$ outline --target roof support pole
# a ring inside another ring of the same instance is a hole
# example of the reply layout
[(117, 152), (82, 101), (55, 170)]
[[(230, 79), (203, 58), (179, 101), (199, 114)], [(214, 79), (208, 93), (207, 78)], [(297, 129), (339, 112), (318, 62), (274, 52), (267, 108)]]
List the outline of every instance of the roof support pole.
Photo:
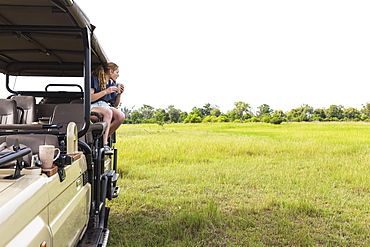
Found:
[(88, 130), (90, 126), (90, 119), (91, 97), (91, 90), (90, 92), (91, 84), (91, 44), (90, 40), (91, 34), (90, 30), (86, 27), (86, 28), (82, 29), (82, 33), (84, 48), (84, 102), (84, 119), (85, 124), (83, 128), (79, 131), (78, 136), (79, 137), (85, 135)]

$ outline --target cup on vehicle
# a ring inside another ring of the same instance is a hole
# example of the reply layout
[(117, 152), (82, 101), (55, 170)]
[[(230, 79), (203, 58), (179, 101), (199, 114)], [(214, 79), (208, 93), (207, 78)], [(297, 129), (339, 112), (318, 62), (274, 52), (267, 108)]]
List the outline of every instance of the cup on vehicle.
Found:
[[(49, 169), (53, 167), (53, 161), (54, 161), (59, 157), (60, 153), (60, 149), (56, 148), (52, 145), (40, 145), (39, 148), (39, 157), (42, 163), (41, 166), (42, 169)], [(57, 151), (57, 155), (55, 157), (55, 151)]]
[(121, 84), (119, 83), (116, 84), (117, 89), (117, 93), (120, 94), (121, 92)]

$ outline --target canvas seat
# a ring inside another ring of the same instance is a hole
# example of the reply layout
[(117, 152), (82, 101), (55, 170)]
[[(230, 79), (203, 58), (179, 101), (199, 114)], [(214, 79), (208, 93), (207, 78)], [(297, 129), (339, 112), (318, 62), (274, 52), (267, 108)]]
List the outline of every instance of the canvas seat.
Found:
[[(67, 127), (69, 122), (75, 122), (77, 126), (77, 130), (79, 131), (83, 128), (84, 124), (83, 104), (60, 104), (55, 107), (52, 118), (51, 119), (50, 124), (60, 124), (64, 125), (58, 131), (62, 133), (66, 133)], [(107, 128), (107, 122), (95, 122), (89, 125), (91, 126), (85, 136), (80, 137), (80, 140), (90, 145), (90, 146), (94, 144), (92, 143), (103, 134)], [(97, 117), (96, 120), (100, 120)]]
[(22, 144), (30, 148), (31, 149), (33, 154), (38, 154), (39, 152), (39, 146), (42, 145), (54, 145), (55, 147), (59, 147), (59, 144), (57, 136), (49, 134), (19, 134), (15, 135), (0, 136), (0, 144), (4, 142), (6, 142), (7, 146), (10, 146), (14, 144), (17, 139), (21, 145)]
[(61, 104), (55, 106), (52, 117), (50, 121), (50, 124), (61, 124), (63, 125), (61, 129), (59, 129), (60, 132), (65, 133), (66, 133), (68, 123), (71, 122), (75, 122), (77, 126), (78, 132), (82, 129), (84, 125), (84, 121), (83, 106), (82, 104)]
[(11, 99), (15, 101), (17, 106), (18, 107), (22, 109), (22, 115), (20, 114), (18, 115), (18, 119), (20, 124), (31, 124), (31, 123), (36, 121), (36, 107), (35, 98), (32, 96), (12, 96)]
[(0, 99), (0, 124), (16, 124), (18, 120), (18, 115), (17, 106), (15, 101), (11, 99)]
[(55, 108), (58, 105), (56, 104), (41, 104), (41, 103), (36, 105), (36, 112), (38, 121), (43, 123), (48, 124), (49, 123), (52, 116)]
[[(0, 145), (3, 145), (7, 147), (10, 147), (15, 144), (16, 139), (19, 143), (21, 148), (28, 147), (31, 149), (31, 153), (23, 157), (24, 160), (26, 165), (27, 166), (31, 165), (31, 156), (39, 153), (39, 146), (47, 144), (48, 145), (52, 145), (59, 148), (59, 144), (57, 136), (53, 135), (45, 134), (25, 134), (23, 135), (19, 134), (21, 135), (16, 135), (0, 136)], [(14, 163), (10, 163), (10, 164), (1, 166), (1, 169), (5, 169), (14, 168)]]

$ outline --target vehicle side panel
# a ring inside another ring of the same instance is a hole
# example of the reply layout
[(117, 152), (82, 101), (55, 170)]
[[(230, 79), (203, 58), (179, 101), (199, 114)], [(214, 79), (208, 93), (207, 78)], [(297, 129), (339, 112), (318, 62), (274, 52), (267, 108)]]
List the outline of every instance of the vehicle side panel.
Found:
[(90, 184), (83, 185), (83, 179), (82, 174), (86, 171), (87, 167), (84, 155), (82, 157), (66, 168), (66, 178), (62, 183), (58, 180), (53, 180), (49, 185), (51, 202), (49, 208), (50, 225), (53, 236), (53, 242), (60, 246), (72, 246), (78, 241), (88, 222), (91, 199), (91, 188)]
[[(47, 225), (48, 223), (48, 211), (47, 207), (49, 200), (47, 186), (47, 177), (31, 175), (21, 177), (5, 190), (0, 193), (0, 231), (1, 235), (0, 240), (0, 246), (5, 246), (8, 244), (13, 243), (12, 240), (18, 243), (23, 237), (28, 239), (24, 241), (36, 242), (40, 241), (37, 246), (44, 240), (50, 240), (50, 233)], [(9, 246), (28, 246), (21, 244), (13, 244)], [(1, 179), (0, 182), (5, 181), (9, 181)], [(39, 240), (38, 236), (41, 237)]]
[(82, 156), (71, 165), (66, 167), (66, 179), (61, 182), (58, 174), (48, 177), (45, 175), (25, 175), (15, 180), (7, 180), (2, 178), (5, 176), (0, 173), (0, 188), (4, 188), (0, 191), (0, 246), (40, 246), (41, 241), (45, 241), (50, 246), (73, 246), (78, 242), (86, 228), (89, 220), (90, 207), (91, 203), (91, 186), (89, 183), (83, 184), (83, 174), (87, 168), (85, 156), (81, 155)]
[[(90, 183), (84, 186), (79, 188), (76, 187), (76, 184), (71, 184), (67, 190), (50, 205), (50, 212), (54, 208), (61, 208), (56, 206), (59, 204), (63, 204), (64, 208), (57, 212), (58, 214), (53, 217), (50, 224), (51, 230), (53, 234), (53, 240), (54, 246), (74, 246), (79, 240), (88, 222), (89, 211), (90, 205), (90, 198), (91, 188)], [(73, 198), (67, 198), (67, 194), (70, 194), (71, 192), (75, 193)], [(68, 202), (68, 204), (64, 205), (64, 202)]]
[(46, 244), (50, 244), (47, 246), (53, 246), (49, 243), (52, 243), (50, 229), (47, 225), (48, 214), (47, 210), (43, 210), (40, 214), (29, 223), (23, 230), (6, 245), (7, 247), (22, 246), (39, 246), (44, 240)]

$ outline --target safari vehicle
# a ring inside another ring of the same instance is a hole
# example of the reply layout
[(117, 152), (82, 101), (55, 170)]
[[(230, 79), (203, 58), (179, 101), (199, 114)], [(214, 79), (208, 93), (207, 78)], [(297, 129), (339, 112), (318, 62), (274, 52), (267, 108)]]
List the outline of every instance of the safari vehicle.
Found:
[[(90, 82), (92, 69), (108, 60), (93, 32), (95, 28), (73, 0), (0, 0), (0, 71), (5, 75), (0, 92), (9, 91), (8, 95), (0, 100), (0, 144), (7, 148), (0, 152), (0, 246), (106, 246), (109, 233), (107, 225), (109, 211), (105, 202), (119, 196), (119, 188), (116, 184), (118, 178), (117, 169), (117, 150), (114, 146), (114, 134), (110, 139), (113, 155), (105, 154), (101, 137), (108, 125), (90, 111)], [(60, 149), (61, 153), (51, 169), (42, 169), (38, 160), (39, 145), (50, 144)], [(27, 86), (17, 87), (18, 81), (22, 79)], [(38, 77), (47, 78), (45, 86)], [(75, 78), (80, 83), (71, 83)]]

